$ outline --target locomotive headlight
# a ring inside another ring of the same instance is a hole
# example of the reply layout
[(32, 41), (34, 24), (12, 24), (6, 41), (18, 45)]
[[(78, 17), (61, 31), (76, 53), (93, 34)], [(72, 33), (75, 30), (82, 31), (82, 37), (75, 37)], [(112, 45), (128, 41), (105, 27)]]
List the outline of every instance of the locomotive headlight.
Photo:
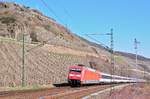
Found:
[(74, 76), (81, 77), (81, 75), (80, 75), (76, 75)]
[(73, 74), (69, 74), (69, 76), (76, 76)]

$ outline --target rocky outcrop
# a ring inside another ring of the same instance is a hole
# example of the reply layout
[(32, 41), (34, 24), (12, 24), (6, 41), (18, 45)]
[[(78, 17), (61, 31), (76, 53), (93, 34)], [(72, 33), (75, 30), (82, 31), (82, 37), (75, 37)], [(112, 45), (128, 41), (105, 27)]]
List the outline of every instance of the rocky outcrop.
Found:
[(89, 44), (82, 40), (80, 38), (76, 36), (66, 28), (63, 26), (59, 24), (54, 20), (45, 16), (41, 13), (38, 11), (34, 9), (29, 9), (31, 8), (27, 7), (13, 3), (0, 3), (0, 9), (1, 7), (0, 14), (0, 36), (12, 38), (17, 39), (18, 41), (22, 40), (22, 35), (24, 34), (26, 39), (25, 40), (30, 43), (35, 42), (46, 42), (52, 44), (63, 45), (68, 47), (90, 51), (91, 51)]

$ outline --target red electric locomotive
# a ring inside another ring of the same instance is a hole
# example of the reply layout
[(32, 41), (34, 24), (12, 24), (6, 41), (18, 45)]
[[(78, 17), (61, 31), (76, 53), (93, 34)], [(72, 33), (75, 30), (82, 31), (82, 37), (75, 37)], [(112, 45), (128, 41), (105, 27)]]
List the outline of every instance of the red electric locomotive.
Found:
[(100, 72), (97, 71), (93, 69), (83, 66), (70, 66), (69, 69), (68, 80), (69, 84), (74, 85), (88, 84), (93, 83), (91, 84), (98, 83), (99, 83), (99, 81), (101, 78)]
[(107, 83), (122, 83), (131, 82), (129, 83), (133, 82), (131, 83), (135, 82), (133, 83), (138, 82), (145, 82), (145, 80), (141, 79), (133, 78), (129, 77), (125, 77), (116, 75), (111, 75), (106, 73), (100, 72), (94, 69), (81, 65), (77, 66), (69, 66), (68, 81), (68, 83), (72, 86), (77, 86), (85, 84), (92, 84)]

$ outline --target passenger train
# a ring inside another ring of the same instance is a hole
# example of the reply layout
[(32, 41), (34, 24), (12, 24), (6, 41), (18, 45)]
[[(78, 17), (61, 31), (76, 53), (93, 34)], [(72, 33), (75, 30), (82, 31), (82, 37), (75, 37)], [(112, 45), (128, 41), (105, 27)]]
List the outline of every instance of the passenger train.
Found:
[(71, 86), (75, 86), (89, 84), (94, 84), (109, 83), (132, 83), (141, 82), (145, 82), (145, 80), (141, 79), (134, 78), (128, 77), (119, 76), (115, 75), (112, 75), (98, 71), (92, 68), (91, 68), (84, 66), (69, 66), (68, 81), (68, 82)]

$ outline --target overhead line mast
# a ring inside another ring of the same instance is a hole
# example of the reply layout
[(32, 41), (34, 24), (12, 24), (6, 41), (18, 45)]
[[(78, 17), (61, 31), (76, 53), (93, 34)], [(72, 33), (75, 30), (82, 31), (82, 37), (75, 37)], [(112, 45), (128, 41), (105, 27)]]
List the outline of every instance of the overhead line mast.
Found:
[(25, 34), (23, 32), (22, 39), (22, 87), (26, 86), (25, 85), (25, 40), (24, 36)]
[(140, 44), (139, 40), (138, 42), (136, 38), (135, 37), (134, 42), (134, 46), (135, 52), (135, 56), (136, 68), (138, 65), (138, 44)]
[[(86, 34), (87, 36), (92, 35), (109, 35), (110, 37), (110, 47), (105, 46), (109, 51), (111, 55), (110, 58), (111, 56), (111, 64), (110, 62), (111, 67), (112, 67), (110, 72), (112, 77), (111, 81), (112, 80), (113, 82), (113, 77), (115, 69), (114, 60), (114, 43), (113, 32), (113, 28), (111, 28), (110, 33), (98, 34)], [(110, 96), (114, 90), (114, 86), (112, 83), (112, 87), (110, 91)], [(115, 99), (115, 97), (112, 98)], [(93, 40), (95, 40), (94, 38)], [(97, 41), (97, 40), (96, 39), (96, 41)]]

